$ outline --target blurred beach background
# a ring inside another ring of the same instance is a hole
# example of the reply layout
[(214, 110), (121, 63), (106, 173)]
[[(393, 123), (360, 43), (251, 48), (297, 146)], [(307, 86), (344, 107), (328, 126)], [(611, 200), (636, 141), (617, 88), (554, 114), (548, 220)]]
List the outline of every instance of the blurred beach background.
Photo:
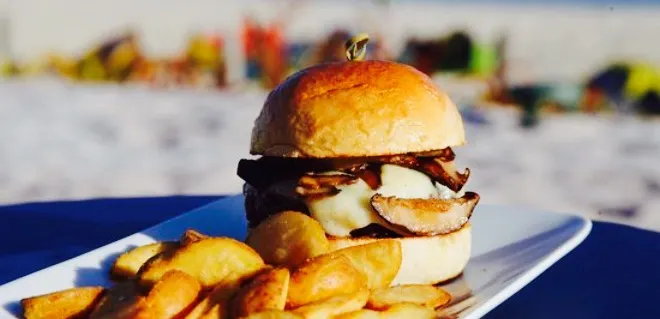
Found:
[(107, 197), (129, 197), (186, 194), (232, 194), (241, 192), (242, 181), (235, 175), (237, 160), (247, 157), (252, 123), (268, 91), (297, 69), (316, 63), (343, 59), (343, 43), (348, 37), (363, 32), (370, 33), (369, 58), (395, 60), (413, 65), (428, 74), (459, 104), (467, 126), (468, 144), (456, 149), (458, 164), (473, 171), (468, 187), (480, 193), (484, 204), (507, 204), (568, 212), (660, 231), (660, 40), (660, 1), (395, 1), (320, 1), (304, 0), (274, 1), (184, 0), (0, 0), (0, 204)]

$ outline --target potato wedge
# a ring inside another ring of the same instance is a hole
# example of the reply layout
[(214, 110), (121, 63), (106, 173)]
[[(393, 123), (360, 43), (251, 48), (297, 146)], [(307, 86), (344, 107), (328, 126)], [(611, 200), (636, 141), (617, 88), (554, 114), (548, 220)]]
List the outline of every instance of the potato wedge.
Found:
[(355, 268), (349, 259), (340, 253), (335, 255), (322, 255), (311, 259), (293, 272), (290, 279), (287, 300), (287, 308), (296, 308), (312, 302), (323, 300), (337, 295), (353, 293), (367, 287), (367, 280), (363, 274)]
[(362, 309), (355, 311), (346, 313), (333, 317), (333, 319), (407, 319), (411, 318), (432, 319), (437, 317), (435, 312), (429, 308), (413, 304), (405, 303), (397, 304), (384, 311), (378, 311), (367, 309)]
[(186, 315), (185, 319), (223, 319), (230, 318), (229, 309), (230, 300), (236, 293), (239, 289), (240, 285), (236, 283), (232, 285), (219, 285), (216, 287), (200, 302)]
[(146, 300), (143, 298), (138, 286), (134, 281), (126, 281), (117, 284), (108, 289), (96, 306), (94, 310), (89, 317), (91, 319), (111, 318), (113, 319), (132, 318), (142, 309), (146, 306)]
[(332, 319), (384, 319), (384, 314), (383, 312), (367, 309), (362, 309), (354, 311), (345, 313), (333, 317)]
[(189, 309), (196, 301), (201, 290), (201, 285), (195, 278), (181, 271), (173, 270), (164, 275), (145, 296), (142, 295), (138, 285), (132, 282), (120, 283), (109, 290), (90, 317), (92, 319), (104, 318), (111, 319), (169, 319), (178, 318)]
[(154, 256), (167, 250), (172, 251), (178, 247), (177, 242), (159, 242), (134, 248), (120, 255), (115, 261), (111, 269), (111, 277), (114, 279), (121, 280), (131, 278), (135, 276), (142, 265)]
[(97, 301), (101, 298), (104, 291), (104, 287), (82, 287), (64, 290), (52, 293), (28, 298), (21, 300), (21, 305), (23, 309), (24, 318), (28, 319), (39, 318), (65, 319), (74, 318), (84, 318), (93, 310)]
[(223, 282), (234, 281), (252, 276), (261, 270), (265, 265), (260, 256), (250, 247), (236, 240), (225, 237), (215, 237), (203, 239), (180, 247), (170, 254), (160, 254), (148, 261), (140, 270), (138, 274), (140, 284), (146, 287), (150, 287), (166, 273), (171, 270), (178, 269), (196, 278), (202, 285), (203, 289), (208, 289)]
[(173, 270), (168, 272), (155, 284), (146, 297), (146, 312), (143, 317), (158, 319), (165, 319), (178, 318), (179, 315), (186, 312), (193, 304), (197, 300), (198, 296), (201, 291), (201, 285), (195, 278), (179, 270)]
[(270, 217), (250, 231), (246, 239), (246, 243), (260, 254), (266, 263), (279, 266), (294, 267), (300, 265), (310, 258), (326, 253), (329, 245), (325, 232), (321, 225), (314, 219), (302, 213), (293, 211), (286, 211)]
[(303, 317), (290, 311), (274, 310), (265, 311), (256, 313), (244, 317), (240, 317), (240, 319), (304, 319)]
[(364, 307), (369, 297), (369, 289), (361, 289), (350, 294), (338, 295), (322, 300), (314, 302), (292, 310), (292, 312), (300, 315), (306, 319), (326, 319), (331, 318), (337, 315), (358, 310)]
[(290, 273), (287, 268), (276, 268), (262, 273), (254, 278), (249, 284), (239, 290), (232, 302), (232, 308), (236, 318), (268, 310), (284, 310), (287, 298)]
[(180, 245), (186, 245), (195, 242), (199, 241), (199, 240), (208, 238), (210, 237), (193, 229), (187, 229), (184, 233), (179, 240)]
[(433, 309), (447, 304), (451, 299), (450, 294), (438, 287), (430, 285), (401, 285), (392, 287), (373, 290), (367, 304), (367, 308), (377, 310), (382, 310), (390, 308), (393, 305), (401, 303), (409, 303), (418, 305)]
[(437, 318), (437, 314), (433, 309), (426, 307), (414, 304), (408, 303), (399, 303), (392, 306), (382, 313), (383, 315), (383, 319), (406, 319), (411, 318), (428, 319), (432, 319)]
[(357, 269), (363, 273), (367, 279), (369, 289), (385, 288), (389, 286), (399, 271), (402, 259), (402, 251), (400, 242), (393, 240), (380, 240), (375, 242), (341, 249), (330, 254), (341, 254), (347, 257)]

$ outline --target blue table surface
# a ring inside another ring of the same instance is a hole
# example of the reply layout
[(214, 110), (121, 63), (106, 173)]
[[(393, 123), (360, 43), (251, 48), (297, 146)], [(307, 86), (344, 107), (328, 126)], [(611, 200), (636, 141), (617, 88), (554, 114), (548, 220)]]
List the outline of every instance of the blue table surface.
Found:
[[(624, 226), (595, 221), (592, 232), (583, 243), (523, 289), (488, 314), (487, 318), (660, 318), (660, 234)], [(0, 285), (17, 278), (104, 245), (220, 198), (220, 196), (171, 196), (173, 197), (106, 199), (64, 202), (32, 203), (0, 207)]]

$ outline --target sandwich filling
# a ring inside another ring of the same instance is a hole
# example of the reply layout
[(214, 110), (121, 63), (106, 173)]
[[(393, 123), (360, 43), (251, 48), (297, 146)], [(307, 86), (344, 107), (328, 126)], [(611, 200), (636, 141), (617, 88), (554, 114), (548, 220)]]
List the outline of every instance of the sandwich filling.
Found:
[(476, 193), (464, 192), (463, 188), (469, 176), (469, 169), (462, 174), (455, 169), (453, 152), (449, 147), (441, 151), (367, 158), (333, 159), (300, 159), (263, 157), (257, 160), (241, 160), (237, 174), (245, 180), (246, 210), (250, 228), (256, 226), (264, 219), (277, 212), (290, 209), (306, 212), (320, 223), (328, 235), (337, 237), (360, 236), (385, 237), (438, 235), (458, 230), (467, 222), (479, 199)]

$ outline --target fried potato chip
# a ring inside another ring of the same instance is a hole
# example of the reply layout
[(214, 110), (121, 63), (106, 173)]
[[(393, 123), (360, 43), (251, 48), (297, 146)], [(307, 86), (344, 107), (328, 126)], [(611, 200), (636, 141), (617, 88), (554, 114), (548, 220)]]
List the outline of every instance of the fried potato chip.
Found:
[(219, 285), (212, 290), (201, 302), (200, 301), (184, 319), (223, 319), (230, 318), (229, 309), (229, 304), (231, 299), (239, 289), (240, 285), (236, 281), (234, 284), (226, 285)]
[(177, 242), (159, 242), (134, 248), (120, 255), (115, 261), (111, 269), (111, 276), (115, 279), (126, 279), (131, 278), (136, 275), (141, 266), (151, 258), (156, 255), (165, 251), (172, 251), (178, 247)]
[(414, 304), (408, 303), (399, 303), (392, 306), (382, 313), (383, 315), (383, 319), (406, 319), (410, 318), (427, 319), (433, 319), (437, 317), (436, 313), (433, 309), (426, 307)]
[(302, 213), (293, 211), (285, 211), (270, 217), (250, 231), (246, 239), (246, 243), (257, 251), (267, 264), (280, 265), (290, 267), (295, 267), (303, 263), (308, 259), (326, 253), (329, 245), (325, 232), (321, 225), (314, 219)]
[(361, 271), (367, 278), (369, 289), (385, 288), (389, 286), (399, 271), (402, 259), (402, 251), (400, 242), (395, 240), (381, 240), (370, 243), (341, 249), (330, 254), (341, 254), (347, 257), (357, 269)]
[(438, 287), (430, 285), (401, 285), (392, 287), (373, 290), (371, 295), (367, 304), (367, 308), (377, 310), (381, 310), (386, 309), (393, 305), (401, 303), (411, 303), (433, 309), (447, 304), (451, 299), (450, 294)]
[(258, 275), (247, 285), (239, 290), (232, 303), (232, 308), (236, 316), (240, 317), (268, 310), (284, 310), (287, 298), (290, 273), (287, 268), (276, 268), (262, 273)]
[(355, 268), (349, 259), (340, 253), (335, 255), (321, 255), (310, 260), (294, 271), (291, 275), (287, 300), (287, 308), (296, 308), (306, 304), (325, 299), (336, 295), (353, 293), (367, 287), (367, 280), (363, 274)]
[(140, 284), (147, 287), (151, 286), (170, 270), (178, 269), (196, 278), (202, 285), (203, 289), (208, 289), (223, 282), (238, 280), (252, 276), (261, 270), (265, 265), (260, 256), (250, 247), (236, 240), (225, 237), (214, 237), (204, 239), (179, 247), (171, 253), (162, 253), (149, 260), (138, 272), (138, 276)]
[[(354, 311), (345, 313), (333, 317), (333, 319), (385, 319), (385, 315), (383, 312), (367, 309), (362, 309)], [(413, 316), (409, 318), (414, 318)]]
[(168, 319), (175, 318), (190, 308), (197, 299), (201, 289), (200, 283), (193, 277), (181, 271), (173, 270), (168, 272), (155, 284), (146, 297), (146, 312), (143, 317), (163, 319)]
[(94, 310), (90, 315), (90, 319), (112, 318), (113, 319), (132, 318), (142, 309), (146, 306), (145, 300), (142, 296), (141, 292), (137, 284), (132, 281), (126, 281), (117, 284), (108, 289), (96, 306)]
[(429, 319), (433, 319), (437, 317), (436, 313), (430, 308), (408, 303), (401, 303), (392, 306), (384, 311), (379, 311), (367, 309), (362, 309), (355, 311), (346, 313), (333, 317), (333, 319), (408, 319), (412, 318)]
[(26, 319), (47, 318), (58, 319), (81, 318), (86, 316), (93, 310), (96, 303), (101, 297), (104, 291), (104, 287), (82, 287), (64, 290), (52, 293), (28, 298), (21, 300), (21, 305), (23, 309), (23, 314)]
[(195, 242), (199, 241), (199, 240), (208, 238), (210, 237), (197, 231), (193, 229), (187, 229), (184, 233), (179, 240), (180, 244), (182, 245), (186, 245)]
[(314, 302), (292, 310), (292, 312), (300, 315), (306, 319), (325, 319), (332, 318), (337, 315), (358, 310), (364, 307), (369, 297), (369, 289), (361, 289), (357, 291), (349, 294), (338, 295), (322, 300)]
[(201, 290), (201, 286), (195, 278), (181, 271), (175, 270), (166, 273), (144, 297), (138, 285), (132, 282), (121, 283), (110, 289), (90, 316), (91, 319), (105, 318), (112, 319), (170, 319), (177, 318), (188, 310), (196, 300)]
[(266, 311), (255, 313), (245, 317), (240, 317), (240, 319), (305, 319), (301, 316), (292, 312), (279, 310), (269, 310)]

